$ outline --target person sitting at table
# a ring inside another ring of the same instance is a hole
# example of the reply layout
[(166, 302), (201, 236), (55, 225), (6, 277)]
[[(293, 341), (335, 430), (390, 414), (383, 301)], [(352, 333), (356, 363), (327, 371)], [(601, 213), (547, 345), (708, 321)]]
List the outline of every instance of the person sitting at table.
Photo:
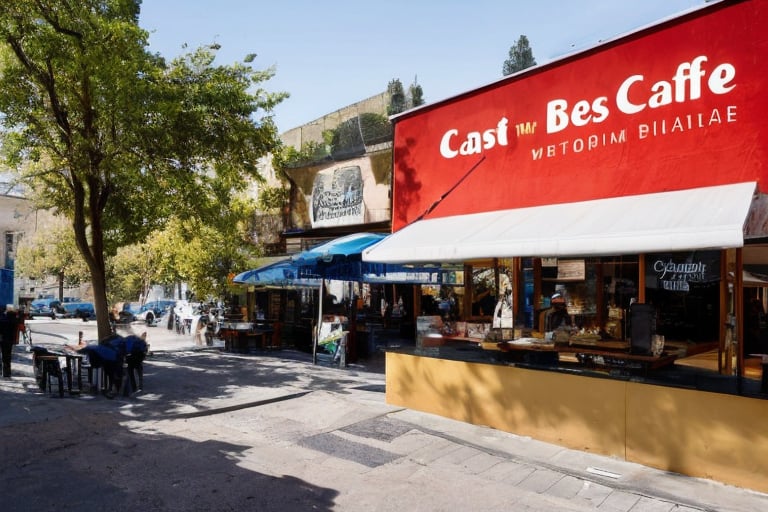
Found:
[(124, 350), (120, 341), (122, 337), (118, 335), (111, 335), (97, 343), (87, 344), (78, 350), (78, 353), (86, 355), (92, 368), (97, 369), (102, 368), (108, 384), (103, 391), (106, 397), (111, 399), (119, 392), (122, 382), (122, 367), (124, 356)]

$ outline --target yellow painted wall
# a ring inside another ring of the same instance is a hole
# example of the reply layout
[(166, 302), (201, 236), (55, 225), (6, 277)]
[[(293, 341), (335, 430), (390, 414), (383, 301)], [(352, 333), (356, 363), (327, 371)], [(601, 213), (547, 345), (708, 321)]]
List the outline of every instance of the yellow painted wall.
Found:
[(496, 365), (454, 361), (387, 352), (386, 397), (388, 403), (517, 434), (580, 450), (615, 456), (656, 468), (707, 478), (766, 492), (768, 488), (768, 401), (711, 393)]
[(483, 425), (581, 450), (624, 457), (625, 424), (624, 405), (624, 386), (622, 382), (608, 379), (598, 380), (558, 373), (527, 370), (499, 365), (471, 363), (393, 353), (386, 353), (386, 397), (388, 403), (435, 414), (478, 425)]
[(627, 459), (644, 465), (723, 482), (768, 493), (768, 401), (731, 395), (633, 383), (627, 383)]

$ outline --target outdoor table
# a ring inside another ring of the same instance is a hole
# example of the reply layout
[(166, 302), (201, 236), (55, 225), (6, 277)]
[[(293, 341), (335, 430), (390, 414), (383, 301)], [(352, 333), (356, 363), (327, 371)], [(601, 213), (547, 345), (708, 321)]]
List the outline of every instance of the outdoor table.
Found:
[(64, 393), (63, 378), (59, 361), (59, 356), (54, 354), (41, 354), (35, 356), (35, 369), (39, 382), (40, 387), (43, 391), (48, 390), (50, 393), (51, 389), (49, 383), (50, 376), (58, 379), (58, 384), (59, 396), (63, 397)]
[[(65, 363), (67, 378), (67, 388), (70, 395), (75, 394), (79, 394), (82, 390), (82, 362), (84, 358), (83, 354), (70, 352), (66, 352), (59, 355), (65, 358)], [(74, 375), (76, 375), (77, 381), (76, 379), (77, 385), (76, 389), (73, 389)]]
[(275, 331), (271, 328), (256, 328), (251, 330), (246, 334), (246, 338), (255, 340), (257, 345), (263, 349), (268, 348), (267, 343), (267, 338), (270, 338), (270, 343), (269, 347), (272, 348), (271, 338), (271, 334)]
[[(75, 395), (80, 393), (82, 389), (82, 361), (85, 356), (76, 352), (64, 351), (49, 351), (49, 356), (54, 356), (57, 358), (65, 358), (65, 367), (67, 390), (70, 395)], [(75, 374), (76, 378), (77, 388), (72, 387), (75, 382)], [(45, 356), (37, 356), (40, 357), (47, 357)]]
[(230, 352), (243, 352), (247, 350), (247, 334), (252, 331), (252, 324), (249, 322), (224, 322), (221, 327), (221, 335), (225, 342), (225, 351)]

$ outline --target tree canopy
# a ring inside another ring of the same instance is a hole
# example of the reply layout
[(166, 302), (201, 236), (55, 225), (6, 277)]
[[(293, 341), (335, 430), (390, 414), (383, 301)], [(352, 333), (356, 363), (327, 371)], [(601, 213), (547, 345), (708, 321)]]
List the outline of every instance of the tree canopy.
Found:
[(260, 180), (257, 159), (279, 147), (279, 138), (270, 112), (288, 94), (268, 92), (260, 85), (274, 75), (273, 69), (255, 70), (250, 64), (214, 65), (216, 47), (199, 48), (169, 62), (147, 50), (149, 34), (137, 25), (141, 0), (36, 0), (4, 0), (0, 5), (0, 118), (3, 156), (33, 191), (40, 207), (49, 208), (70, 220), (77, 246), (90, 271), (101, 338), (109, 334), (105, 258), (119, 248), (142, 240), (173, 218), (217, 224), (234, 194), (245, 186), (244, 176)]
[(422, 87), (418, 84), (415, 77), (414, 82), (409, 86), (407, 95), (400, 79), (393, 79), (388, 83), (387, 90), (390, 96), (390, 101), (387, 107), (387, 115), (396, 115), (408, 109), (422, 105), (424, 102), (423, 91)]
[(409, 89), (411, 100), (411, 107), (416, 107), (422, 105), (425, 101), (423, 95), (423, 90), (421, 86), (417, 82), (415, 78), (414, 81), (409, 87)]
[(19, 243), (15, 263), (15, 271), (30, 278), (39, 279), (49, 275), (58, 277), (58, 300), (63, 300), (65, 286), (76, 286), (83, 282), (88, 280), (88, 270), (83, 259), (76, 246), (73, 231), (63, 218), (46, 215), (41, 215), (39, 219), (39, 228), (33, 233), (24, 236)]
[(515, 44), (509, 48), (508, 58), (504, 61), (502, 73), (506, 76), (536, 65), (536, 61), (529, 43), (528, 39), (525, 35), (521, 35)]

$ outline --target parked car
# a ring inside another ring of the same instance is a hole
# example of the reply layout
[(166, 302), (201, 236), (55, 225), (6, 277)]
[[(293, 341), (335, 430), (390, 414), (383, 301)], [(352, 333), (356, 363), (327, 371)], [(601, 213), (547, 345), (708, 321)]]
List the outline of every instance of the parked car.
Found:
[(41, 299), (36, 299), (30, 303), (29, 314), (30, 318), (43, 316), (48, 317), (55, 318), (55, 310), (61, 303), (59, 300), (51, 298), (45, 298)]
[(96, 319), (95, 306), (89, 302), (64, 302), (57, 305), (54, 310), (54, 314), (55, 318), (80, 318), (84, 320)]
[(159, 300), (148, 302), (141, 307), (139, 312), (136, 316), (136, 320), (143, 320), (148, 325), (154, 325), (155, 321), (166, 314), (170, 308), (171, 309), (175, 306), (176, 302), (175, 300), (169, 300)]
[(119, 308), (118, 315), (118, 324), (128, 324), (136, 321), (138, 316), (141, 312), (142, 306), (140, 302), (126, 302)]
[(75, 309), (75, 317), (80, 318), (84, 320), (89, 320), (96, 319), (96, 315), (95, 308), (94, 304), (90, 302), (81, 302), (76, 304), (78, 305)]

